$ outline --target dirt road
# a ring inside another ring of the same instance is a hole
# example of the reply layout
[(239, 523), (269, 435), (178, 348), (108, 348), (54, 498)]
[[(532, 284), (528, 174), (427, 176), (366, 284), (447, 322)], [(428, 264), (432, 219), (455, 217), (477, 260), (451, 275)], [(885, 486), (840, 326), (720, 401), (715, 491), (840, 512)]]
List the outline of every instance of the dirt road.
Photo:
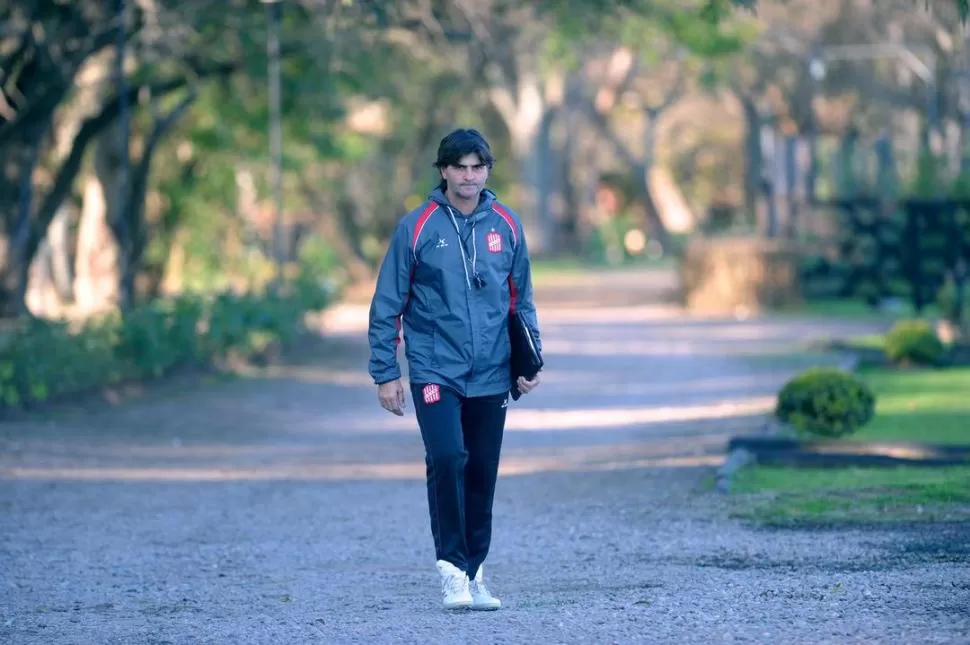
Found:
[(970, 566), (964, 558), (939, 558), (940, 544), (970, 543), (968, 526), (857, 531), (763, 532), (732, 521), (706, 483), (728, 436), (755, 426), (782, 380), (806, 364), (806, 357), (788, 355), (793, 342), (845, 330), (846, 325), (793, 320), (738, 322), (688, 319), (662, 307), (542, 309), (548, 368), (543, 386), (511, 409), (496, 503), (495, 537), (486, 572), (506, 608), (494, 614), (445, 614), (440, 607), (425, 505), (421, 443), (412, 416), (399, 419), (380, 410), (365, 371), (366, 351), (360, 329), (360, 308), (348, 307), (331, 316), (328, 350), (292, 366), (94, 413), (0, 424), (0, 642), (16, 645), (394, 643), (840, 643), (970, 643)]

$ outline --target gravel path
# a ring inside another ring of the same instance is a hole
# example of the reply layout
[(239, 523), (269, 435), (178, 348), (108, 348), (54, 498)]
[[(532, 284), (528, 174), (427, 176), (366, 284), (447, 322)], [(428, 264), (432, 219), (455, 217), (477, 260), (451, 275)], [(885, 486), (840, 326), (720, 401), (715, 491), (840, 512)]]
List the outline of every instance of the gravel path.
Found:
[(248, 378), (59, 420), (6, 422), (0, 426), (0, 642), (15, 645), (395, 643), (838, 643), (970, 643), (970, 529), (967, 525), (838, 531), (771, 531), (751, 529), (727, 518), (722, 499), (705, 487), (728, 435), (753, 429), (782, 379), (805, 365), (804, 357), (781, 357), (794, 341), (846, 330), (811, 321), (738, 322), (682, 319), (660, 308), (543, 310), (549, 370), (542, 388), (511, 410), (497, 495), (495, 537), (486, 571), (506, 607), (498, 613), (446, 614), (440, 608), (425, 506), (421, 443), (412, 417), (400, 420), (381, 411), (365, 373), (358, 307), (334, 312), (329, 355)]

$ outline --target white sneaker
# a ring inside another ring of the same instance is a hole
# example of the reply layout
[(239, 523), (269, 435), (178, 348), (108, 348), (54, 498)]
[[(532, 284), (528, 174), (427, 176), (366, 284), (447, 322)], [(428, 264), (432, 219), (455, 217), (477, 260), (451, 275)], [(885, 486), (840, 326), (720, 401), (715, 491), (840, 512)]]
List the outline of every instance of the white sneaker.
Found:
[(475, 577), (470, 583), (469, 587), (472, 600), (471, 609), (484, 611), (497, 610), (501, 607), (501, 601), (490, 593), (483, 581), (483, 567), (479, 566), (478, 570)]
[(459, 569), (449, 562), (440, 559), (436, 564), (441, 578), (443, 605), (445, 609), (462, 609), (469, 608), (472, 604), (473, 600), (469, 590), (469, 580), (467, 574)]

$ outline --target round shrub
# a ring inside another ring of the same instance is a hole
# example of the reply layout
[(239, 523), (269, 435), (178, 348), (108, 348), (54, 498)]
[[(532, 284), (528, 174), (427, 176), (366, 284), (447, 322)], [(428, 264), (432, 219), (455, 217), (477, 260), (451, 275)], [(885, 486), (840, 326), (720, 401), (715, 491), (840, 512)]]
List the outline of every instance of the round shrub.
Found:
[(899, 321), (886, 335), (884, 346), (887, 358), (894, 363), (902, 365), (938, 365), (944, 357), (946, 350), (931, 324), (923, 320)]
[(834, 368), (811, 368), (789, 380), (779, 392), (775, 413), (778, 419), (800, 431), (827, 437), (838, 437), (851, 434), (869, 422), (874, 414), (875, 396), (867, 384), (851, 374)]

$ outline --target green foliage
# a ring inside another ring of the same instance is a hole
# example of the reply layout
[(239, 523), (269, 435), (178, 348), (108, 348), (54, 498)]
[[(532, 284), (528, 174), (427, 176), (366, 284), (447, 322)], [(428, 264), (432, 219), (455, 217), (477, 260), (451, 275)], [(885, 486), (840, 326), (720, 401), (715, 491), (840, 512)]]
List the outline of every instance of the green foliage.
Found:
[[(198, 23), (195, 31), (188, 29), (200, 60), (218, 59), (232, 62), (238, 71), (224, 77), (192, 83), (198, 98), (155, 153), (150, 191), (158, 196), (158, 222), (148, 225), (146, 263), (155, 274), (163, 274), (175, 245), (184, 288), (197, 291), (221, 290), (231, 283), (262, 284), (273, 267), (267, 212), (273, 201), (270, 149), (270, 90), (267, 51), (268, 11), (261, 3), (215, 3), (204, 16), (192, 12), (183, 19), (189, 24)], [(387, 20), (387, 11), (376, 3), (349, 3), (334, 14), (298, 3), (283, 3), (281, 29), (281, 124), (283, 143), (283, 209), (288, 215), (313, 220), (322, 210), (332, 210), (350, 189), (345, 186), (346, 168), (375, 156), (381, 137), (351, 131), (344, 120), (356, 99), (381, 98), (398, 107), (399, 101), (386, 84), (396, 81), (422, 98), (423, 83), (412, 83), (411, 76), (381, 62), (394, 59), (409, 62), (413, 59), (386, 42), (377, 23)], [(137, 72), (148, 81), (161, 75), (163, 62), (144, 62)]]
[(887, 357), (896, 364), (923, 365), (938, 365), (947, 351), (931, 324), (924, 320), (899, 321), (886, 335), (884, 347)]
[(965, 283), (959, 284), (952, 276), (948, 275), (939, 291), (937, 298), (937, 303), (941, 314), (944, 318), (960, 327), (964, 326), (970, 319), (970, 303), (968, 299), (967, 287)]
[(715, 58), (725, 56), (740, 51), (753, 34), (737, 25), (725, 19), (714, 23), (701, 19), (692, 11), (671, 12), (663, 22), (671, 35), (691, 52), (702, 57)]
[(544, 4), (544, 10), (555, 13), (558, 35), (563, 41), (561, 48), (576, 51), (574, 45), (579, 41), (613, 38), (636, 49), (649, 63), (653, 58), (669, 56), (669, 47), (673, 46), (691, 54), (706, 59), (714, 59), (738, 52), (756, 36), (750, 25), (736, 9), (737, 3), (730, 0), (612, 0), (580, 5), (559, 1)]
[(946, 160), (923, 148), (919, 153), (916, 164), (916, 171), (912, 180), (906, 188), (912, 196), (930, 198), (943, 196), (949, 191), (946, 178), (948, 173), (945, 166)]
[(868, 423), (873, 418), (875, 409), (875, 395), (867, 384), (854, 375), (837, 369), (815, 367), (807, 370), (789, 380), (779, 392), (775, 413), (779, 420), (790, 425), (799, 431), (827, 437), (838, 437), (851, 434)]
[[(701, 13), (707, 20), (716, 21), (724, 18), (734, 8), (742, 8), (755, 11), (759, 0), (705, 0), (705, 5)], [(948, 0), (956, 9), (961, 20), (966, 21), (970, 14), (970, 0)], [(928, 10), (932, 7), (930, 0), (912, 0), (914, 5), (921, 5)]]
[(877, 190), (857, 198), (850, 193), (843, 193), (846, 202), (838, 208), (840, 225), (837, 235), (839, 273), (829, 272), (838, 295), (862, 299), (874, 305), (885, 298), (908, 299), (915, 306), (936, 307), (952, 322), (959, 324), (964, 313), (960, 303), (966, 304), (959, 291), (959, 255), (967, 246), (970, 232), (970, 173), (962, 173), (954, 177), (945, 169), (943, 160), (924, 153), (919, 157), (914, 175), (900, 186), (897, 194)]
[(304, 329), (304, 314), (325, 308), (331, 297), (329, 289), (306, 274), (302, 274), (284, 288), (241, 294), (226, 292), (210, 297), (187, 295), (154, 301), (124, 314), (113, 313), (87, 321), (81, 328), (71, 329), (67, 324), (30, 318), (0, 338), (0, 408), (29, 407), (31, 403), (99, 388), (125, 381), (160, 377), (178, 368), (218, 366), (228, 359), (251, 360), (277, 348), (283, 349), (299, 338)]

